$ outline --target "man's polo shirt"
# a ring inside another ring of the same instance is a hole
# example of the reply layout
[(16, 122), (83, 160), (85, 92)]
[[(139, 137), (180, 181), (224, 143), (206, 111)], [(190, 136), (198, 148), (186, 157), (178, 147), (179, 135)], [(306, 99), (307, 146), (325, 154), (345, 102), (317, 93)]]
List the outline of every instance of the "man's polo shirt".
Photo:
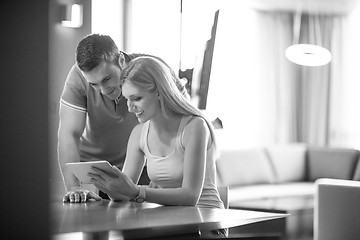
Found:
[(126, 100), (123, 96), (117, 101), (112, 100), (94, 89), (86, 80), (81, 73), (80, 69), (75, 64), (71, 69), (67, 77), (63, 91), (60, 100), (60, 104), (71, 109), (87, 114), (85, 129), (80, 140), (79, 153), (81, 161), (102, 160), (106, 160), (115, 165), (122, 168), (128, 140), (133, 127), (139, 123), (134, 113), (128, 113)]

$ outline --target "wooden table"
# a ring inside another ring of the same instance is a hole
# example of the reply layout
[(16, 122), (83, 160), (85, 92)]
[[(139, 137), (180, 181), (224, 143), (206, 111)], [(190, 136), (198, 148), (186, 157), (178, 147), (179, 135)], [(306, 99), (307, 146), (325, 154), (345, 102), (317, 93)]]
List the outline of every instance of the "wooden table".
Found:
[(226, 209), (212, 209), (192, 207), (174, 206), (164, 206), (145, 202), (141, 204), (133, 202), (114, 202), (106, 200), (83, 203), (63, 203), (59, 201), (51, 203), (51, 215), (52, 227), (51, 232), (54, 240), (77, 239), (133, 239), (165, 236), (169, 237), (208, 231), (216, 229), (233, 227), (268, 220), (286, 217), (286, 214), (260, 212), (254, 211)]

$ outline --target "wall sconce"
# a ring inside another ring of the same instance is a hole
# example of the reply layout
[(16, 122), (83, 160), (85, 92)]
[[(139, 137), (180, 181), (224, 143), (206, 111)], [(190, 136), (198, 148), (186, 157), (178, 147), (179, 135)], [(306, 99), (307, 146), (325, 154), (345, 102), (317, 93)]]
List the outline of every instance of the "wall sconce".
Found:
[(300, 44), (301, 20), (301, 13), (298, 12), (294, 18), (293, 33), (294, 31), (293, 44), (286, 49), (285, 54), (290, 61), (295, 63), (299, 65), (308, 66), (320, 66), (328, 64), (332, 60), (332, 56), (329, 50), (321, 46), (321, 35), (319, 18), (315, 15), (311, 16), (309, 12), (308, 19), (307, 31), (308, 37), (306, 40), (307, 42), (303, 44)]
[(82, 26), (83, 22), (83, 6), (80, 4), (70, 4), (72, 5), (68, 5), (62, 6), (61, 12), (62, 10), (61, 18), (61, 22), (62, 26), (66, 27), (75, 28), (79, 28)]

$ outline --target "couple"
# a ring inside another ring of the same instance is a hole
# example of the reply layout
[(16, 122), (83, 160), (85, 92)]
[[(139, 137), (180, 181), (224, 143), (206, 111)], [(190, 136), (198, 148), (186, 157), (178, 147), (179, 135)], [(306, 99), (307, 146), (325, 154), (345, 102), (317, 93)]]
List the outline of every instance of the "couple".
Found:
[[(164, 205), (184, 205), (201, 207), (224, 208), (216, 186), (216, 176), (215, 161), (217, 156), (215, 135), (213, 127), (200, 110), (191, 104), (180, 81), (169, 66), (158, 57), (140, 54), (126, 54), (119, 51), (111, 38), (105, 35), (92, 34), (79, 41), (76, 52), (76, 64), (71, 70), (66, 81), (60, 102), (60, 121), (58, 135), (58, 154), (60, 167), (67, 192), (63, 202), (85, 202), (91, 199), (101, 200), (101, 196), (83, 189), (77, 179), (65, 167), (66, 162), (99, 160), (104, 159), (118, 167), (117, 176), (113, 177), (100, 170), (95, 170), (95, 174), (91, 174), (93, 184), (103, 193), (113, 200), (133, 200), (139, 202), (147, 201)], [(145, 166), (151, 184), (141, 184), (142, 173)], [(97, 126), (101, 121), (105, 122), (105, 126)]]

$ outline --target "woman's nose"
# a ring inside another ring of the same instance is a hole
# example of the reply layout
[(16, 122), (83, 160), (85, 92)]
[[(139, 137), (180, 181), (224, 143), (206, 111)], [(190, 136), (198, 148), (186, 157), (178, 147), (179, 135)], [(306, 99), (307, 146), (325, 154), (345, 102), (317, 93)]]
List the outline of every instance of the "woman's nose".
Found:
[(129, 112), (132, 112), (134, 105), (129, 101), (127, 101), (128, 109)]

